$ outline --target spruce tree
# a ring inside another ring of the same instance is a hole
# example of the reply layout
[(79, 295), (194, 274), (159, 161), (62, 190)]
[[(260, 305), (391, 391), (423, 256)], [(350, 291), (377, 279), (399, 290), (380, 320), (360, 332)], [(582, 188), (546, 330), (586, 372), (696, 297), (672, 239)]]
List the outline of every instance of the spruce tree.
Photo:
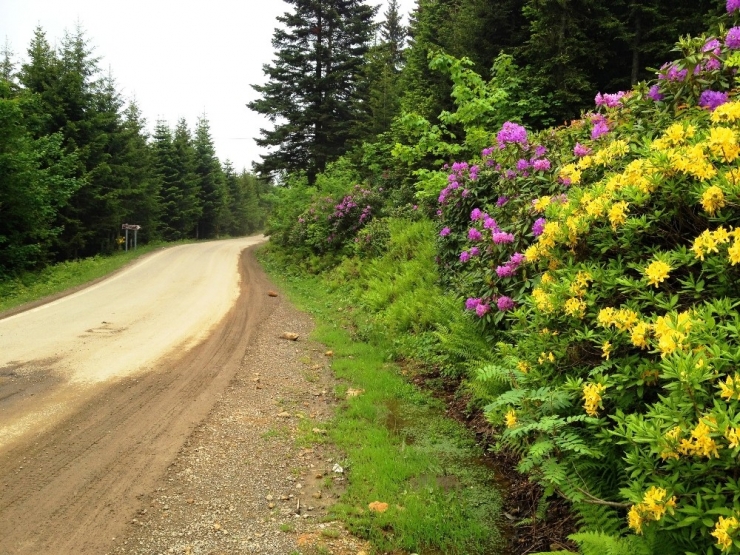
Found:
[(225, 231), (224, 226), (228, 224), (226, 187), (220, 163), (216, 155), (207, 118), (205, 114), (197, 120), (193, 143), (195, 154), (195, 165), (194, 170), (198, 180), (199, 203), (203, 209), (198, 223), (199, 237), (204, 238), (211, 238), (216, 237)]
[(276, 51), (273, 63), (262, 68), (269, 81), (264, 85), (252, 85), (262, 96), (248, 105), (253, 110), (266, 116), (275, 126), (273, 130), (261, 129), (261, 138), (256, 139), (258, 146), (275, 148), (256, 166), (262, 174), (273, 174), (279, 171), (305, 171), (311, 184), (328, 162), (345, 152), (353, 136), (355, 123), (361, 118), (361, 105), (364, 100), (358, 90), (358, 82), (373, 29), (373, 18), (377, 9), (368, 6), (364, 0), (286, 0), (295, 10), (277, 18), (282, 25), (274, 31), (272, 44)]

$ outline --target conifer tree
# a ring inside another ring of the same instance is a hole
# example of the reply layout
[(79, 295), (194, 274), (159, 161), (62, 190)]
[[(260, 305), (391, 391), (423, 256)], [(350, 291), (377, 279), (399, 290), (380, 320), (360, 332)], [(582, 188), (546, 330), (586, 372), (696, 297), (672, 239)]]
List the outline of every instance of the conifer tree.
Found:
[(199, 202), (202, 208), (202, 213), (198, 221), (199, 238), (213, 238), (224, 232), (224, 225), (228, 223), (227, 210), (227, 198), (226, 187), (220, 163), (216, 155), (210, 131), (210, 126), (205, 114), (197, 120), (193, 142), (195, 152), (195, 172), (199, 181), (198, 186)]
[(373, 30), (373, 18), (377, 9), (368, 6), (364, 0), (286, 0), (295, 10), (277, 18), (282, 25), (274, 31), (272, 44), (276, 51), (273, 63), (262, 68), (269, 81), (264, 85), (252, 85), (262, 97), (248, 104), (252, 110), (265, 115), (275, 126), (273, 130), (261, 129), (261, 138), (256, 139), (258, 146), (274, 148), (257, 167), (262, 174), (272, 174), (278, 171), (305, 171), (311, 184), (328, 162), (345, 152), (353, 136), (355, 123), (360, 119), (362, 98), (357, 88), (364, 58)]

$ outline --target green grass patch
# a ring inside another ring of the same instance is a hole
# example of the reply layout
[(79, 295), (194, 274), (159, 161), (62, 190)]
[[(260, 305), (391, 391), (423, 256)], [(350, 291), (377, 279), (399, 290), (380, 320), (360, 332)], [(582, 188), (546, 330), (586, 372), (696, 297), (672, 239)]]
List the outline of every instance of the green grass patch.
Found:
[(119, 252), (109, 256), (98, 256), (55, 264), (38, 271), (26, 272), (15, 278), (0, 281), (0, 312), (14, 308), (23, 304), (38, 300), (84, 284), (104, 276), (122, 267), (132, 261), (152, 251), (179, 243), (168, 243), (158, 242), (138, 247), (136, 251)]
[[(313, 337), (335, 352), (332, 367), (335, 373), (347, 385), (336, 392), (341, 395), (350, 387), (364, 391), (358, 396), (344, 399), (335, 419), (325, 425), (328, 440), (342, 451), (349, 484), (340, 502), (332, 509), (334, 517), (342, 519), (354, 534), (369, 539), (378, 551), (403, 550), (416, 553), (489, 554), (502, 552), (503, 544), (497, 525), (501, 501), (489, 470), (480, 464), (481, 452), (466, 429), (444, 416), (442, 403), (407, 382), (396, 365), (389, 361), (390, 345), (377, 336), (372, 344), (356, 340), (350, 332), (354, 325), (342, 295), (320, 278), (291, 274), (280, 259), (262, 251), (261, 258), (266, 269), (297, 306), (313, 314), (318, 322)], [(369, 504), (376, 501), (389, 504), (383, 513), (369, 510)]]

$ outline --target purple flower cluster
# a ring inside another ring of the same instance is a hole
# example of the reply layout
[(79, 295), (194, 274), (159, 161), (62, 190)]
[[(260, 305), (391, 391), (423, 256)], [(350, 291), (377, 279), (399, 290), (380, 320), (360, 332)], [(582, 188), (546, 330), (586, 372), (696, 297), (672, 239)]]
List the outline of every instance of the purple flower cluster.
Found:
[(660, 86), (656, 84), (651, 86), (648, 92), (647, 96), (656, 102), (663, 100), (664, 96), (660, 91)]
[(476, 207), (471, 212), (470, 217), (471, 221), (477, 221), (483, 219), (484, 215), (484, 214), (480, 209)]
[(534, 223), (532, 227), (532, 232), (533, 236), (538, 237), (543, 233), (545, 226), (547, 222), (545, 218), (538, 218)]
[(468, 240), (473, 241), (478, 241), (482, 240), (482, 234), (478, 229), (473, 227), (469, 229), (468, 234)]
[(369, 204), (363, 210), (359, 218), (359, 222), (362, 223), (371, 216), (372, 208)]
[(618, 92), (613, 94), (606, 94), (598, 93), (595, 98), (595, 104), (598, 106), (605, 106), (611, 108), (616, 107), (620, 104), (620, 100), (627, 94), (623, 91)]
[[(451, 168), (451, 172), (448, 176), (448, 184), (440, 193), (438, 200), (439, 204), (445, 204), (452, 193), (461, 188), (461, 183), (467, 178), (473, 181), (477, 179), (479, 170), (478, 166), (470, 166), (465, 162), (455, 162)], [(462, 188), (461, 195), (464, 198), (470, 194), (468, 189)], [(445, 165), (446, 170), (449, 167)]]
[(328, 218), (342, 218), (349, 214), (350, 211), (358, 206), (354, 199), (351, 195), (347, 195), (349, 196), (345, 196), (341, 202), (335, 206), (335, 210), (333, 214)]
[(688, 74), (688, 69), (679, 69), (675, 63), (666, 63), (660, 69), (658, 78), (674, 82), (681, 82), (685, 80)]
[(700, 96), (699, 101), (699, 105), (702, 107), (709, 108), (711, 112), (728, 101), (728, 93), (724, 93), (710, 90), (704, 90)]
[(725, 45), (730, 49), (735, 50), (740, 49), (740, 27), (731, 27), (727, 33), (725, 40)]
[(573, 150), (575, 156), (580, 157), (586, 156), (590, 154), (591, 154), (592, 150), (591, 148), (585, 146), (580, 144), (581, 143), (576, 143), (576, 144)]
[(515, 238), (513, 234), (504, 232), (499, 230), (499, 231), (494, 230), (492, 234), (492, 239), (495, 244), (505, 244), (514, 242)]
[(444, 227), (439, 233), (440, 236), (442, 237), (446, 237), (450, 235), (451, 231), (449, 227)]
[(740, 9), (740, 0), (727, 0), (726, 5), (727, 12), (730, 13), (739, 9)]
[(535, 171), (546, 171), (550, 170), (551, 166), (550, 160), (546, 159), (537, 159), (532, 162), (532, 166)]
[(503, 207), (509, 200), (508, 197), (504, 196), (499, 196), (495, 205), (499, 208)]
[(591, 136), (592, 140), (596, 140), (610, 132), (609, 131), (609, 127), (605, 121), (600, 121), (595, 123), (592, 129)]
[(495, 271), (500, 278), (510, 277), (514, 275), (518, 269), (525, 260), (525, 256), (519, 252), (513, 254), (507, 262), (503, 265), (497, 267)]
[(527, 132), (524, 127), (515, 123), (506, 121), (503, 125), (502, 128), (497, 135), (497, 140), (500, 149), (504, 149), (507, 143), (515, 143), (519, 144), (523, 147), (527, 145)]
[(500, 296), (497, 301), (497, 306), (499, 310), (503, 312), (514, 309), (516, 305), (515, 301), (511, 298), (507, 296)]

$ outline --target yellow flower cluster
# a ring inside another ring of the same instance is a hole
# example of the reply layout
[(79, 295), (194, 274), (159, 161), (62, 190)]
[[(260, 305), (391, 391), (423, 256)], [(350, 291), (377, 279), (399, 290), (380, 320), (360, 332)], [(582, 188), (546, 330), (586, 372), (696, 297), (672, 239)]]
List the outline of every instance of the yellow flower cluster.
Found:
[(735, 185), (740, 185), (740, 168), (734, 168), (736, 169), (731, 169), (727, 171), (724, 175), (727, 181)]
[(612, 344), (608, 341), (607, 341), (602, 344), (602, 358), (609, 360), (612, 349)]
[(593, 282), (593, 278), (589, 272), (585, 271), (579, 271), (576, 276), (573, 280), (570, 285), (570, 290), (571, 294), (577, 297), (581, 297), (585, 296), (589, 283)]
[(560, 179), (569, 180), (571, 185), (578, 185), (581, 181), (582, 174), (582, 170), (577, 168), (576, 164), (567, 164), (560, 169), (559, 175)]
[(728, 102), (718, 107), (712, 114), (711, 118), (712, 122), (717, 123), (726, 122), (731, 123), (740, 119), (740, 102)]
[(602, 396), (600, 395), (607, 389), (603, 384), (591, 383), (583, 385), (583, 392), (584, 406), (586, 413), (590, 416), (598, 416), (598, 412), (597, 409), (601, 407)]
[(647, 521), (659, 521), (668, 511), (672, 514), (676, 504), (675, 496), (668, 498), (667, 490), (653, 486), (652, 485), (644, 495), (641, 503), (632, 506), (628, 514), (628, 524), (636, 533), (641, 534), (643, 524)]
[(740, 399), (740, 375), (736, 373), (734, 376), (727, 376), (725, 382), (720, 382), (719, 384), (721, 391), (720, 396), (728, 401), (732, 400), (734, 398)]
[[(706, 230), (699, 235), (695, 240), (691, 249), (695, 253), (695, 257), (703, 261), (707, 254), (718, 252), (719, 245), (728, 243), (730, 239), (730, 233), (721, 226), (714, 231)], [(737, 230), (731, 233), (733, 233), (737, 240)]]
[(701, 200), (702, 206), (706, 212), (713, 216), (717, 210), (723, 208), (726, 204), (724, 193), (720, 187), (714, 185), (709, 187), (703, 192)]
[(645, 322), (641, 321), (632, 327), (631, 332), (631, 341), (634, 346), (644, 349), (648, 347), (647, 339), (648, 339), (651, 329), (651, 325)]
[(717, 171), (704, 153), (704, 145), (700, 144), (696, 144), (688, 147), (677, 149), (671, 149), (667, 153), (671, 169), (693, 177), (701, 181), (707, 181), (716, 176)]
[(535, 212), (540, 213), (544, 212), (547, 207), (552, 203), (552, 198), (548, 196), (538, 198), (534, 201), (533, 205)]
[(678, 441), (682, 431), (680, 427), (676, 426), (664, 434), (664, 437), (667, 443), (667, 447), (660, 455), (663, 460), (666, 460), (670, 458), (678, 459), (679, 457), (677, 450), (678, 445)]
[(510, 409), (505, 415), (504, 417), (507, 428), (512, 428), (516, 425), (517, 421), (517, 419), (516, 412), (512, 409)]
[(725, 433), (725, 438), (728, 440), (730, 449), (740, 447), (740, 428), (737, 427), (733, 428), (728, 427)]
[(710, 134), (706, 141), (707, 146), (712, 154), (721, 161), (728, 163), (733, 161), (740, 156), (740, 148), (737, 143), (737, 139), (733, 130), (725, 127), (714, 127), (710, 129)]
[(714, 457), (719, 458), (718, 451), (720, 447), (713, 438), (710, 437), (711, 429), (704, 421), (700, 421), (691, 433), (691, 438), (682, 440), (679, 448), (679, 452), (685, 455), (692, 455), (710, 458)]
[(616, 231), (617, 227), (625, 223), (627, 219), (627, 209), (629, 205), (627, 202), (621, 201), (612, 205), (609, 211), (609, 220), (611, 224), (612, 229)]
[(530, 365), (525, 361), (519, 361), (517, 364), (517, 368), (520, 372), (524, 373), (528, 373), (530, 369)]
[(651, 149), (661, 152), (666, 152), (672, 147), (685, 145), (688, 139), (694, 138), (696, 129), (692, 124), (685, 125), (681, 122), (677, 122), (667, 128), (662, 137), (654, 141), (651, 145)]
[(605, 166), (615, 160), (629, 153), (629, 144), (624, 140), (616, 140), (596, 152), (593, 156), (593, 163), (597, 165)]
[(733, 543), (733, 536), (740, 526), (740, 523), (735, 516), (727, 518), (720, 516), (711, 535), (716, 538), (718, 547), (723, 551), (728, 551), (731, 547)]
[(689, 311), (676, 314), (670, 314), (663, 316), (657, 318), (655, 323), (652, 327), (657, 341), (657, 346), (660, 351), (663, 358), (678, 350), (683, 349), (684, 345), (688, 338), (688, 334), (693, 324)]
[(538, 362), (539, 364), (543, 364), (546, 362), (554, 363), (555, 361), (555, 357), (553, 353), (551, 352), (547, 353), (543, 352), (539, 355)]
[(564, 312), (568, 315), (576, 318), (581, 319), (585, 316), (585, 311), (587, 307), (586, 303), (581, 299), (576, 297), (568, 299), (564, 304), (563, 308)]
[(638, 315), (635, 311), (628, 309), (617, 309), (610, 307), (608, 307), (601, 310), (597, 317), (598, 324), (606, 328), (613, 326), (620, 331), (629, 331), (639, 322)]
[(554, 306), (551, 295), (547, 293), (541, 288), (537, 287), (532, 292), (532, 296), (534, 300), (536, 306), (538, 310), (544, 313), (549, 313), (554, 310)]
[(657, 260), (648, 265), (645, 270), (645, 274), (648, 279), (648, 284), (657, 287), (668, 277), (672, 267), (663, 261)]

